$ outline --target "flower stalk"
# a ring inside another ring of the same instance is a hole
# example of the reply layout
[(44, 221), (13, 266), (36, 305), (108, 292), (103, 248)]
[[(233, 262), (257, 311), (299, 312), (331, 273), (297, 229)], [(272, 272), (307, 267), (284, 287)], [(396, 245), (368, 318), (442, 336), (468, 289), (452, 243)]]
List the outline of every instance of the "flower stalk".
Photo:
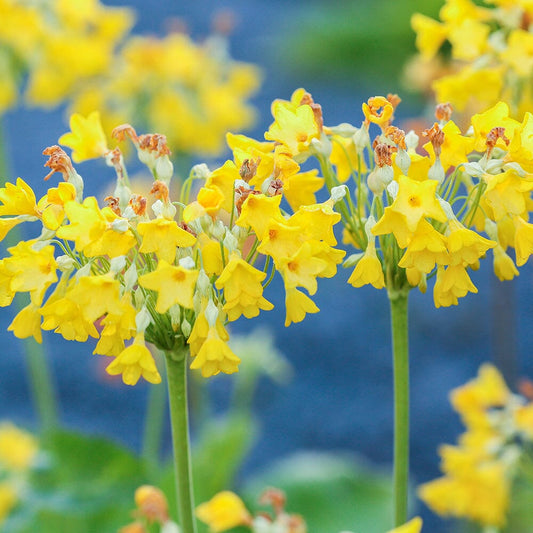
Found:
[(174, 468), (178, 510), (181, 529), (182, 533), (196, 533), (196, 523), (194, 513), (194, 503), (192, 471), (190, 449), (189, 420), (187, 390), (187, 365), (189, 350), (187, 346), (181, 346), (165, 353), (170, 411), (171, 426), (174, 458)]
[[(24, 339), (22, 346), (28, 371), (31, 391), (35, 406), (43, 433), (49, 433), (58, 427), (58, 413), (56, 396), (50, 372), (46, 360), (46, 350), (32, 338)], [(4, 188), (9, 165), (6, 148), (4, 124), (0, 120), (0, 186)], [(6, 238), (4, 244), (6, 249), (17, 244), (22, 238), (19, 228), (15, 226)], [(16, 297), (15, 304), (18, 313), (24, 306), (20, 297)]]
[(394, 488), (394, 518), (396, 528), (407, 521), (408, 496), (409, 448), (409, 360), (408, 337), (408, 291), (401, 291), (397, 292), (389, 291), (393, 353), (394, 391), (394, 468), (393, 480)]

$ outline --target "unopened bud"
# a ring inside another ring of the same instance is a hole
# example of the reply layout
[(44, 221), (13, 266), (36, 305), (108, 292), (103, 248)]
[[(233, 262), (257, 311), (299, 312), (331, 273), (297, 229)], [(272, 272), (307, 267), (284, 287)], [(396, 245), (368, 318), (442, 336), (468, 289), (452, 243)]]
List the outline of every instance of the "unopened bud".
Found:
[(218, 308), (214, 303), (212, 299), (210, 299), (207, 305), (204, 313), (207, 321), (210, 326), (211, 327), (215, 327), (217, 319), (219, 314), (219, 310)]
[(406, 134), (405, 138), (405, 141), (407, 149), (407, 151), (416, 151), (417, 148), (419, 143), (419, 136), (412, 130), (411, 130)]
[(70, 272), (75, 267), (76, 263), (76, 261), (71, 257), (67, 255), (62, 255), (56, 258), (56, 262), (58, 269), (62, 272)]
[(348, 191), (348, 189), (346, 185), (341, 185), (332, 188), (330, 194), (330, 199), (334, 204), (336, 203), (345, 197)]
[(445, 173), (441, 162), (438, 156), (435, 161), (428, 171), (428, 179), (435, 180), (440, 184), (444, 181)]
[(129, 267), (124, 274), (125, 291), (127, 292), (131, 291), (136, 284), (138, 278), (137, 269), (135, 263), (132, 263)]
[(191, 172), (191, 176), (195, 179), (208, 179), (211, 174), (211, 173), (208, 167), (205, 163), (200, 163), (202, 164), (197, 164), (192, 167)]
[(180, 328), (182, 333), (185, 338), (187, 338), (191, 335), (192, 328), (191, 324), (184, 318), (181, 322)]
[(128, 231), (129, 227), (129, 224), (127, 219), (123, 218), (120, 218), (115, 220), (110, 223), (110, 228), (114, 231), (122, 234)]
[(111, 259), (110, 264), (110, 271), (114, 273), (115, 274), (117, 274), (123, 271), (126, 265), (126, 258), (123, 254), (122, 256), (115, 257)]
[(152, 318), (147, 308), (143, 305), (141, 309), (137, 314), (135, 318), (137, 332), (144, 332), (152, 322)]
[(173, 172), (173, 164), (167, 154), (156, 159), (155, 170), (155, 174), (158, 180), (160, 180), (168, 184), (172, 178)]

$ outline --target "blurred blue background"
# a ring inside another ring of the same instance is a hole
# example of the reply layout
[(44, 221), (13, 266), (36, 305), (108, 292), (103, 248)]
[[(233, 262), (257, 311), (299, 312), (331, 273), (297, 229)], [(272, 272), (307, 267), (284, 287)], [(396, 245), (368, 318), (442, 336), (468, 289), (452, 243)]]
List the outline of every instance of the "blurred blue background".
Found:
[[(283, 290), (278, 278), (268, 292), (276, 310), (249, 321), (240, 321), (232, 331), (246, 332), (265, 325), (272, 330), (277, 348), (289, 359), (294, 369), (292, 380), (286, 387), (261, 380), (253, 406), (261, 425), (261, 434), (245, 464), (241, 478), (298, 449), (349, 451), (388, 469), (392, 461), (392, 374), (388, 302), (385, 292), (367, 288), (356, 290), (345, 284), (350, 272), (342, 271), (335, 279), (321, 281), (315, 301), (323, 312), (308, 316), (304, 322), (284, 329)], [(322, 106), (326, 125), (348, 122), (358, 126), (362, 118), (361, 102), (374, 94), (405, 91), (397, 80), (402, 61), (412, 52), (414, 37), (406, 24), (411, 13), (424, 2), (402, 2), (403, 18), (392, 28), (391, 2), (376, 2), (372, 13), (362, 2), (261, 1), (257, 0), (175, 2), (130, 0), (105, 4), (134, 6), (139, 13), (136, 32), (163, 34), (168, 17), (181, 17), (197, 39), (208, 34), (214, 12), (226, 7), (236, 14), (236, 27), (230, 38), (232, 57), (261, 65), (265, 82), (254, 102), (259, 112), (259, 122), (251, 134), (259, 138), (271, 122), (270, 103), (276, 97), (289, 98), (293, 90), (303, 85)], [(506, 374), (513, 380), (519, 375), (533, 376), (531, 321), (533, 314), (532, 270), (527, 264), (516, 282), (506, 282), (502, 292), (493, 280), (489, 260), (472, 277), (480, 292), (463, 299), (458, 307), (435, 310), (431, 295), (412, 291), (410, 306), (411, 381), (412, 391), (411, 468), (415, 485), (438, 476), (438, 444), (454, 442), (462, 428), (448, 401), (448, 391), (474, 377), (480, 364), (488, 360), (504, 361)], [(44, 341), (51, 354), (54, 377), (59, 390), (62, 420), (71, 428), (110, 437), (139, 450), (147, 388), (144, 384), (131, 388), (104, 377), (102, 357), (90, 355), (94, 347), (67, 342), (49, 333)], [(63, 111), (47, 112), (17, 109), (6, 116), (12, 179), (18, 176), (44, 189), (42, 149), (54, 143), (67, 128)], [(20, 342), (5, 330), (15, 314), (10, 308), (0, 310), (0, 333), (3, 347), (0, 359), (0, 416), (30, 427), (36, 424)], [(421, 512), (427, 525), (423, 530), (437, 533), (450, 530), (451, 525), (435, 518), (418, 503), (413, 512)], [(399, 119), (422, 114), (425, 104), (408, 95), (398, 112)], [(77, 166), (81, 176), (111, 176), (102, 165), (89, 163)], [(233, 377), (223, 376), (213, 379), (214, 393), (222, 398)], [(99, 193), (103, 182), (87, 184), (89, 192)], [(431, 2), (425, 10), (435, 12), (438, 2)], [(380, 32), (371, 28), (386, 25)]]

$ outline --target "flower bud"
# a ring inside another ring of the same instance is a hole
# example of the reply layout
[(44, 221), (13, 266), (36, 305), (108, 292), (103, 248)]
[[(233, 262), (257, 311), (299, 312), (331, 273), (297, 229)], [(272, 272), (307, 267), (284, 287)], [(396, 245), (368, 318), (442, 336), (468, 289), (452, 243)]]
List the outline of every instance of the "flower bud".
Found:
[(74, 267), (76, 263), (74, 259), (67, 255), (62, 255), (56, 258), (56, 262), (58, 269), (62, 272), (70, 272)]
[(125, 268), (126, 264), (126, 257), (123, 255), (111, 259), (110, 264), (110, 271), (116, 274), (120, 272)]
[(152, 318), (147, 308), (143, 305), (142, 309), (138, 312), (135, 319), (137, 332), (144, 332), (150, 324), (152, 322)]
[(211, 173), (208, 167), (205, 163), (200, 163), (202, 164), (197, 164), (192, 167), (191, 172), (191, 176), (195, 179), (207, 179), (211, 174)]

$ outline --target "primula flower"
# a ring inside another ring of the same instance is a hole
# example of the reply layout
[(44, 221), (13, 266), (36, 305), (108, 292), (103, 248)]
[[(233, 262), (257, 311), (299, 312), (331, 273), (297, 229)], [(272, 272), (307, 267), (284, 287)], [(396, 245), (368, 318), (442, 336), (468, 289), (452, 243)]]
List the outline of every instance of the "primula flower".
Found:
[(313, 301), (307, 296), (296, 288), (289, 288), (286, 289), (286, 299), (285, 297), (286, 312), (285, 327), (288, 327), (292, 323), (301, 322), (308, 313), (315, 313), (319, 312), (319, 309)]
[(348, 280), (349, 284), (357, 288), (366, 284), (370, 284), (377, 289), (385, 288), (385, 283), (383, 271), (381, 263), (377, 256), (374, 242), (371, 239), (364, 255), (358, 262)]
[(240, 525), (245, 525), (250, 523), (251, 517), (244, 504), (240, 498), (234, 493), (230, 491), (222, 491), (215, 495), (212, 499), (207, 502), (203, 503), (196, 508), (196, 516), (203, 522), (207, 524), (212, 532), (216, 533), (226, 531)]
[(200, 369), (203, 377), (208, 377), (216, 375), (221, 372), (230, 374), (238, 371), (238, 365), (241, 361), (232, 351), (224, 340), (219, 337), (215, 329), (211, 328), (207, 338), (203, 343), (198, 351), (191, 364), (191, 369)]
[(174, 305), (179, 305), (186, 308), (193, 309), (193, 298), (196, 281), (199, 274), (197, 270), (191, 270), (178, 266), (174, 266), (161, 259), (156, 270), (150, 273), (140, 276), (139, 283), (142, 287), (156, 291), (158, 295), (156, 307), (157, 312), (163, 314), (167, 311)]
[(111, 375), (122, 375), (123, 382), (128, 385), (136, 385), (141, 376), (150, 383), (157, 384), (161, 382), (161, 378), (152, 355), (145, 344), (144, 333), (141, 332), (136, 335), (132, 344), (121, 352), (106, 369), (106, 372)]
[(261, 310), (271, 310), (274, 306), (262, 296), (263, 292), (262, 282), (267, 274), (256, 269), (248, 263), (237, 256), (233, 256), (227, 264), (215, 283), (216, 288), (220, 290), (223, 289), (226, 300), (223, 309), (227, 314), (229, 321), (234, 321), (243, 314), (248, 318), (252, 318), (258, 315)]
[(31, 303), (22, 309), (15, 317), (8, 327), (8, 331), (13, 331), (13, 334), (18, 338), (22, 339), (32, 337), (39, 343), (42, 343), (42, 335), (41, 326), (42, 318), (38, 306)]
[(9, 216), (24, 215), (37, 216), (38, 212), (35, 195), (30, 186), (21, 178), (17, 178), (16, 185), (10, 183), (6, 183), (4, 188), (0, 188), (0, 201), (3, 203), (0, 206), (0, 216)]
[(173, 263), (175, 259), (177, 247), (188, 247), (194, 245), (196, 238), (190, 233), (183, 229), (173, 220), (169, 220), (162, 218), (158, 218), (147, 222), (138, 223), (137, 230), (143, 238), (139, 251), (143, 253), (148, 253), (155, 252), (159, 259), (169, 263)]
[(70, 127), (71, 131), (61, 136), (58, 142), (63, 145), (69, 147), (73, 150), (72, 155), (72, 159), (78, 163), (90, 159), (102, 156), (108, 152), (107, 142), (100, 120), (100, 116), (99, 112), (95, 111), (85, 117), (75, 112), (70, 118)]
[(265, 139), (279, 142), (286, 146), (292, 155), (294, 156), (306, 151), (309, 147), (312, 139), (317, 138), (320, 136), (319, 127), (316, 122), (314, 113), (311, 107), (307, 104), (295, 106), (287, 102), (281, 101), (276, 101), (272, 106), (272, 111), (275, 121), (265, 134)]

